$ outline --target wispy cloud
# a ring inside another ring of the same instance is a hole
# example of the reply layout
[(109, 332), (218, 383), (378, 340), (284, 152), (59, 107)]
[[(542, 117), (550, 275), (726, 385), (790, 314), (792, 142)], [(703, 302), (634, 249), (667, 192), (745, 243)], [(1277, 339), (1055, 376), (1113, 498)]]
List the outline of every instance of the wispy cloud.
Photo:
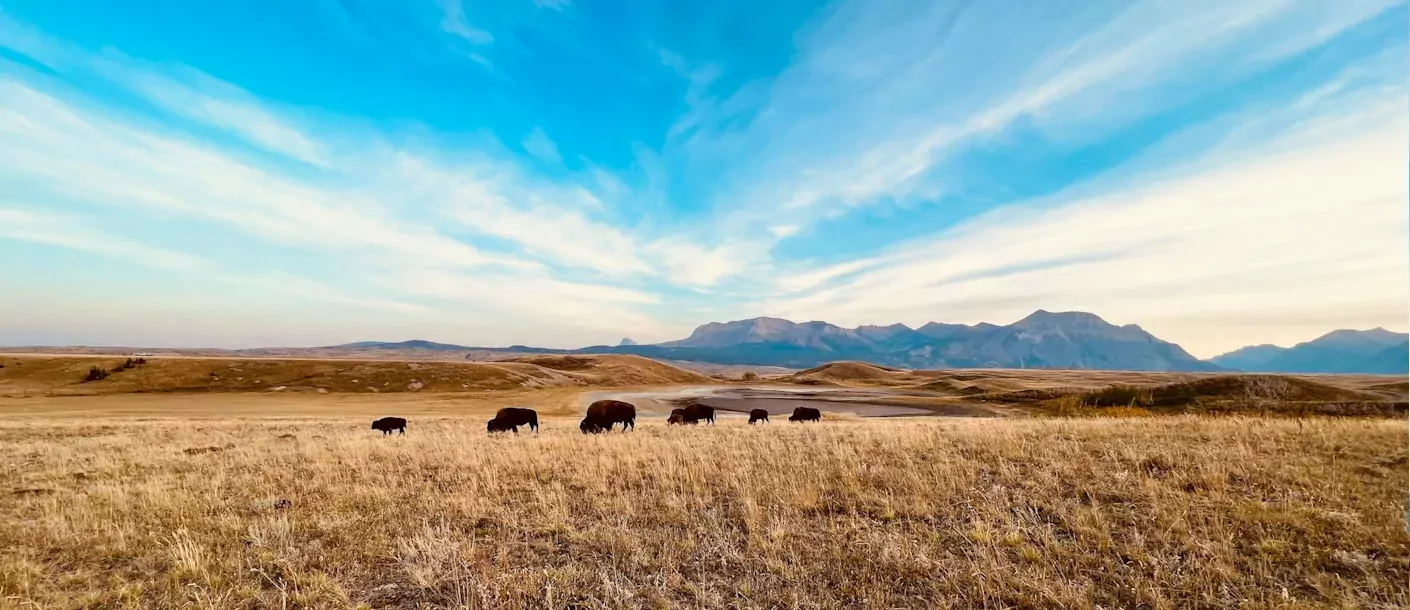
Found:
[(562, 158), (555, 144), (540, 127), (535, 127), (522, 141), (523, 148), (532, 155), (552, 164), (562, 163)]
[(205, 278), (262, 290), (366, 308), (406, 312), (423, 312), (425, 307), (391, 299), (351, 295), (320, 282), (289, 273), (276, 271), (262, 275), (246, 275), (223, 270), (213, 261), (184, 252), (154, 246), (96, 229), (86, 220), (73, 216), (30, 211), (14, 208), (0, 208), (0, 238), (72, 249), (155, 268), (197, 274)]
[(326, 191), (301, 184), (175, 136), (113, 121), (12, 81), (0, 80), (0, 93), (8, 102), (0, 112), (0, 157), (4, 164), (0, 175), (46, 179), (53, 190), (78, 196), (100, 205), (126, 205), (181, 214), (229, 225), (277, 243), (364, 252), (369, 248), (401, 260), (417, 260), (462, 267), (492, 264), (522, 265), (519, 261), (485, 254), (470, 245), (438, 235), (425, 227), (407, 226), (390, 218), (377, 202), (355, 192)]
[[(1406, 304), (1405, 251), (1405, 38), (1373, 39), (1393, 1), (1091, 2), (1041, 14), (994, 3), (835, 2), (796, 31), (741, 29), (738, 48), (788, 47), (771, 67), (682, 38), (671, 28), (602, 32), (591, 10), (559, 14), (566, 0), (493, 6), (441, 0), (414, 8), (418, 40), (362, 23), (359, 45), (408, 45), (407, 56), (456, 54), (497, 71), (475, 113), (456, 114), (450, 87), (418, 91), (447, 125), (417, 124), (418, 109), (389, 94), (366, 119), (334, 107), (289, 106), (264, 82), (244, 89), (171, 61), (150, 61), (63, 43), (0, 16), (0, 181), (10, 188), (0, 218), (3, 241), (55, 246), (219, 282), (233, 290), (413, 314), (395, 324), (354, 315), (341, 322), (361, 332), (410, 329), (567, 346), (630, 335), (639, 340), (666, 339), (704, 317), (770, 315), (854, 323), (1007, 320), (1037, 309), (1090, 309), (1119, 322), (1137, 322), (1204, 355), (1243, 343), (1306, 338), (1335, 309), (1354, 324), (1395, 324)], [(588, 92), (597, 79), (540, 79), (547, 61), (582, 69), (598, 63), (632, 91)], [(567, 42), (564, 32), (614, 37), (591, 53)], [(1280, 321), (1271, 331), (1230, 332), (1260, 315)], [(242, 266), (233, 251), (280, 252)], [(609, 107), (630, 99), (633, 105), (630, 118), (613, 117)], [(445, 73), (484, 75), (452, 60)]]
[(14, 208), (0, 208), (0, 238), (71, 248), (159, 268), (181, 271), (194, 271), (207, 267), (209, 263), (202, 258), (185, 253), (156, 247), (96, 230), (75, 218), (63, 215), (33, 212)]
[(1211, 317), (1251, 318), (1268, 309), (1284, 317), (1280, 342), (1302, 338), (1335, 308), (1369, 326), (1400, 322), (1410, 295), (1410, 262), (1386, 254), (1407, 249), (1406, 132), (1410, 125), (1402, 105), (1381, 103), (1360, 107), (1355, 129), (1338, 128), (1329, 134), (1315, 123), (1290, 129), (1285, 136), (1233, 158), (1221, 156), (1216, 163), (1193, 164), (1194, 174), (1125, 187), (1068, 201), (997, 209), (946, 233), (910, 243), (877, 261), (836, 266), (801, 275), (782, 287), (803, 292), (762, 303), (762, 309), (776, 315), (850, 323), (897, 318), (916, 324), (932, 320), (1005, 322), (1038, 308), (1100, 311), (1117, 321), (1138, 322), (1162, 335), (1176, 337), (1196, 354), (1210, 356), (1242, 345), (1243, 340), (1205, 322)]
[[(439, 300), (460, 298), (505, 316), (539, 315), (580, 332), (605, 332), (613, 324), (640, 329), (641, 336), (663, 325), (637, 310), (658, 303), (652, 294), (593, 281), (642, 277), (670, 283), (676, 270), (719, 266), (716, 260), (648, 260), (641, 252), (661, 235), (643, 236), (591, 217), (604, 211), (603, 203), (583, 187), (536, 179), (511, 161), (482, 155), (452, 161), (438, 156), (433, 147), (414, 149), (373, 138), (347, 141), (368, 130), (336, 127), (340, 146), (329, 145), (244, 92), (198, 73), (179, 68), (176, 75), (118, 57), (88, 58), (58, 46), (73, 70), (104, 68), (107, 77), (155, 103), (161, 111), (196, 121), (192, 130), (157, 125), (132, 112), (44, 89), (45, 81), (26, 82), (15, 75), (0, 74), (0, 178), (27, 185), (36, 192), (83, 202), (93, 210), (134, 210), (224, 227), (270, 243), (344, 258), (365, 269), (365, 275), (343, 278), (366, 288), (397, 285), (412, 297)], [(264, 149), (319, 167), (323, 175), (313, 179), (274, 160), (251, 158), (198, 131), (208, 124)], [(282, 282), (306, 296), (324, 293), (349, 304), (377, 303), (379, 299), (331, 291), (309, 279)], [(128, 240), (120, 247), (131, 256), (166, 257), (171, 261), (196, 261), (200, 258)], [(544, 156), (557, 156), (556, 146), (538, 129), (524, 144)], [(565, 279), (552, 269), (589, 274), (586, 282)], [(104, 245), (117, 249), (117, 242), (92, 239), (89, 251)], [(698, 274), (681, 278), (682, 285), (699, 285)], [(228, 274), (221, 276), (235, 284), (254, 281)]]
[(445, 31), (460, 37), (476, 45), (485, 45), (490, 44), (495, 40), (489, 31), (471, 25), (467, 18), (462, 0), (440, 0), (443, 16), (440, 27)]
[(111, 74), (127, 73), (131, 80), (129, 84), (134, 90), (170, 112), (235, 133), (256, 145), (326, 169), (330, 167), (330, 163), (321, 147), (298, 129), (278, 118), (247, 93), (234, 87), (197, 73), (187, 73), (193, 83), (184, 83), (172, 78), (149, 71), (134, 71), (122, 68), (114, 62), (104, 62), (101, 69)]
[(1256, 0), (1248, 2), (1134, 3), (1113, 14), (1097, 4), (1039, 24), (1020, 12), (994, 5), (906, 7), (884, 2), (845, 2), (803, 37), (799, 61), (772, 82), (766, 97), (746, 88), (737, 95), (763, 99), (751, 122), (741, 123), (738, 108), (692, 117), (693, 136), (684, 145), (690, 154), (744, 155), (760, 162), (740, 165), (746, 191), (729, 195), (740, 215), (766, 218), (781, 208), (809, 222), (839, 217), (832, 211), (881, 202), (904, 202), (945, 193), (932, 173), (957, 151), (981, 147), (1015, 125), (1041, 126), (1054, 138), (1093, 138), (1180, 99), (1177, 91), (1214, 75), (1225, 80), (1341, 32), (1395, 4), (1389, 0), (1331, 4)]

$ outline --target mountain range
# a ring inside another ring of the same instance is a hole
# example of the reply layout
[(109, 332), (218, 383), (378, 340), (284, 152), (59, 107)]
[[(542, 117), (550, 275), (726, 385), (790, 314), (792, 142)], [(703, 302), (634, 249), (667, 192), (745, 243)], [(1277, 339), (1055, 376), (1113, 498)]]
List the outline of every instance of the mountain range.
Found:
[(571, 350), (516, 346), (505, 348), (476, 348), (418, 340), (395, 343), (362, 342), (340, 346), (366, 349), (464, 350), (485, 353), (599, 354), (604, 353), (633, 354), (657, 359), (721, 364), (807, 368), (834, 361), (852, 360), (913, 369), (964, 368), (1024, 368), (1159, 371), (1212, 371), (1231, 370), (1253, 372), (1406, 374), (1410, 357), (1407, 335), (1378, 328), (1366, 331), (1340, 330), (1289, 348), (1270, 345), (1248, 346), (1206, 361), (1194, 357), (1178, 345), (1157, 338), (1137, 325), (1116, 326), (1091, 313), (1038, 311), (1010, 325), (928, 323), (915, 329), (902, 324), (846, 328), (820, 321), (799, 323), (768, 317), (701, 325), (684, 339), (656, 344), (638, 344), (626, 338), (616, 346), (600, 345)]
[(1337, 330), (1310, 341), (1287, 347), (1268, 345), (1249, 346), (1212, 358), (1210, 361), (1223, 367), (1252, 372), (1308, 373), (1357, 373), (1402, 374), (1410, 373), (1410, 335), (1376, 328), (1367, 331)]

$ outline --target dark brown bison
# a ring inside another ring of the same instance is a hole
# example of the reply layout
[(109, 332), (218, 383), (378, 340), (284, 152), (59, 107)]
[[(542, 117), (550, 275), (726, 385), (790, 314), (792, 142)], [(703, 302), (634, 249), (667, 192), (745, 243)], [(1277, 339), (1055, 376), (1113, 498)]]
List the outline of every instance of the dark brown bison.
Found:
[(715, 408), (701, 404), (692, 404), (684, 408), (686, 419), (703, 420), (713, 424), (715, 423)]
[(817, 421), (821, 421), (821, 413), (818, 408), (802, 407), (796, 407), (788, 421), (798, 422)]
[(399, 430), (401, 434), (405, 433), (407, 422), (404, 418), (396, 417), (385, 417), (375, 420), (371, 425), (371, 429), (380, 430), (385, 435), (391, 434), (395, 430)]
[(767, 410), (759, 408), (750, 410), (748, 423), (751, 425), (761, 421), (767, 423), (769, 422), (769, 414)]
[(499, 410), (493, 419), (489, 420), (487, 424), (487, 431), (491, 433), (507, 431), (517, 433), (517, 428), (522, 425), (528, 425), (533, 431), (538, 432), (538, 419), (536, 411), (525, 408), (507, 407)]
[(615, 400), (600, 400), (591, 404), (588, 408), (584, 418), (580, 424), (580, 430), (584, 433), (594, 433), (610, 431), (616, 423), (622, 423), (624, 433), (629, 427), (633, 430), (636, 416), (636, 408), (631, 404)]
[(668, 425), (683, 424), (695, 425), (699, 422), (694, 418), (687, 418), (686, 409), (680, 408), (672, 410), (667, 420)]

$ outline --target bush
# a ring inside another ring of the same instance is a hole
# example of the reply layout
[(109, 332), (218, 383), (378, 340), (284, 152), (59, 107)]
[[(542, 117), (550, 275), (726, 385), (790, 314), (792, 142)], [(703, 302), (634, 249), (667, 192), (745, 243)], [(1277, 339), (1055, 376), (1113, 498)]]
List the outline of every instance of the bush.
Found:
[(742, 374), (741, 379), (744, 381), (755, 381), (758, 379), (758, 375), (751, 371), (747, 371)]
[(83, 381), (84, 383), (89, 382), (99, 381), (108, 377), (110, 373), (108, 370), (95, 366), (89, 368), (86, 378)]
[(1153, 403), (1151, 391), (1147, 388), (1125, 385), (1115, 385), (1088, 393), (1083, 396), (1083, 403), (1088, 406), (1103, 407), (1132, 407), (1149, 406)]

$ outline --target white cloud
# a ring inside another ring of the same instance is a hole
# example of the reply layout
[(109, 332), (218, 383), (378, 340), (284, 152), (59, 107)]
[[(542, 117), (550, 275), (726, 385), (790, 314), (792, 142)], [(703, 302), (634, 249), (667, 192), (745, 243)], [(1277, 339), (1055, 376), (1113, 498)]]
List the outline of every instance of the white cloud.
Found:
[(715, 246), (706, 246), (682, 240), (662, 239), (650, 244), (647, 249), (659, 262), (671, 282), (680, 285), (700, 287), (709, 287), (731, 278), (736, 278), (753, 269), (757, 269), (766, 257), (764, 249), (757, 243), (737, 241), (727, 241)]
[(141, 130), (82, 110), (20, 84), (0, 79), (0, 96), (7, 100), (0, 112), (0, 175), (46, 180), (51, 188), (101, 204), (138, 206), (222, 223), (282, 244), (368, 253), (381, 250), (380, 255), (445, 265), (470, 266), (493, 264), (524, 266), (522, 262), (481, 253), (471, 246), (442, 236), (426, 228), (405, 226), (389, 217), (379, 205), (358, 192), (325, 191), (301, 185), (208, 149), (165, 134)]
[[(548, 326), (573, 328), (580, 332), (620, 333), (628, 329), (644, 336), (660, 336), (665, 327), (654, 317), (638, 310), (640, 306), (660, 303), (655, 295), (634, 290), (598, 285), (562, 281), (539, 275), (468, 275), (439, 271), (410, 270), (382, 276), (378, 282), (399, 293), (453, 304), (460, 303), (490, 306), (500, 312), (496, 317), (533, 321)], [(559, 338), (548, 343), (557, 346), (572, 345), (571, 341)]]
[(57, 246), (85, 251), (159, 268), (181, 271), (196, 271), (207, 266), (209, 261), (185, 253), (159, 248), (95, 230), (74, 218), (56, 214), (38, 213), (12, 208), (0, 208), (0, 238)]
[(245, 92), (199, 74), (190, 75), (197, 83), (188, 84), (148, 71), (133, 71), (113, 62), (106, 62), (100, 70), (110, 75), (126, 74), (133, 89), (170, 112), (228, 130), (259, 146), (323, 168), (331, 167), (321, 146), (294, 127), (277, 118)]
[(591, 220), (579, 210), (599, 208), (601, 203), (582, 190), (522, 187), (504, 179), (513, 172), (509, 168), (486, 167), (477, 174), (474, 168), (443, 168), (417, 157), (404, 156), (395, 167), (398, 184), (409, 193), (466, 227), (479, 233), (509, 240), (517, 244), (527, 253), (565, 266), (583, 268), (613, 275), (652, 273), (652, 268), (638, 256), (633, 238), (614, 226)]
[[(841, 217), (857, 206), (889, 201), (906, 204), (920, 197), (933, 199), (947, 193), (943, 179), (932, 175), (953, 153), (979, 146), (1020, 122), (1054, 139), (1091, 138), (1170, 104), (1191, 84), (1248, 73), (1256, 62), (1283, 56), (1358, 24), (1384, 9), (1389, 0), (1346, 3), (1300, 3), (1281, 0), (1251, 0), (1247, 2), (1145, 2), (1083, 5), (1046, 21), (995, 3), (910, 5), (881, 2), (843, 2), (819, 24), (799, 34), (799, 61), (773, 81), (750, 122), (737, 120), (739, 110), (704, 107), (704, 116), (690, 116), (691, 135), (681, 154), (741, 157), (735, 178), (744, 190), (727, 194), (736, 215), (764, 222), (782, 207), (802, 224)], [(755, 91), (741, 90), (740, 96), (759, 97)]]
[(1236, 329), (1208, 324), (1208, 319), (1249, 320), (1266, 312), (1282, 319), (1281, 329), (1304, 331), (1336, 310), (1346, 326), (1403, 326), (1410, 297), (1410, 262), (1402, 255), (1410, 246), (1407, 230), (1407, 118), (1403, 107), (1374, 105), (1362, 108), (1357, 130), (1327, 130), (1309, 124), (1234, 161), (1196, 165), (1197, 173), (1168, 181), (1135, 185), (1059, 205), (1002, 208), (972, 220), (947, 233), (905, 245), (860, 273), (848, 265), (825, 269), (784, 288), (804, 289), (846, 277), (810, 294), (777, 297), (761, 305), (766, 314), (853, 324), (898, 319), (914, 325), (932, 320), (976, 322), (1013, 320), (1037, 308), (1091, 310), (1118, 322), (1135, 322), (1203, 357), (1270, 339), (1268, 329), (1248, 326)]
[[(640, 256), (637, 236), (590, 216), (605, 212), (604, 203), (584, 188), (537, 181), (512, 164), (481, 156), (453, 163), (374, 139), (339, 147), (339, 154), (240, 91), (194, 72), (179, 79), (111, 59), (113, 82), (134, 87), (169, 112), (222, 128), (264, 148), (321, 165), (325, 171), (316, 179), (301, 178), (266, 159), (248, 159), (192, 134), (74, 96), (48, 92), (8, 74), (0, 77), (0, 181), (24, 186), (28, 193), (86, 207), (213, 223), (267, 241), (341, 259), (342, 265), (365, 272), (340, 278), (351, 285), (402, 286), (411, 297), (437, 300), (443, 309), (428, 312), (423, 305), (344, 292), (317, 281), (274, 270), (257, 277), (228, 273), (214, 275), (219, 281), (356, 306), (403, 311), (438, 319), (446, 312), (468, 308), (527, 329), (532, 317), (554, 320), (555, 345), (635, 329), (644, 336), (667, 330), (639, 310), (657, 304), (651, 293), (594, 283), (564, 280), (532, 259), (618, 278), (655, 275), (662, 272)], [(24, 217), (28, 238), (111, 256), (139, 257), (154, 265), (194, 265), (198, 258), (117, 237), (33, 230), (31, 216)], [(72, 55), (67, 60), (72, 67), (101, 65)], [(12, 232), (22, 225), (16, 212), (8, 217)], [(486, 236), (495, 253), (473, 245)], [(246, 113), (221, 104), (233, 98)], [(470, 230), (473, 239), (449, 237)], [(387, 284), (386, 277), (403, 277), (399, 284)], [(345, 139), (358, 130), (339, 129)], [(461, 224), (446, 226), (446, 215)]]
[(467, 19), (462, 0), (440, 0), (443, 16), (440, 26), (445, 31), (465, 39), (470, 42), (477, 45), (486, 45), (492, 43), (494, 38), (488, 31), (472, 26)]
[(13, 208), (0, 208), (0, 238), (73, 249), (161, 269), (197, 274), (203, 278), (265, 290), (367, 308), (407, 312), (425, 311), (424, 307), (394, 300), (351, 295), (320, 282), (292, 274), (277, 271), (259, 276), (244, 275), (219, 270), (215, 263), (205, 258), (186, 253), (153, 246), (95, 229), (82, 219), (64, 215), (34, 212)]
[(556, 145), (541, 128), (536, 127), (522, 140), (522, 145), (527, 152), (547, 162), (555, 165), (561, 163), (562, 159)]

